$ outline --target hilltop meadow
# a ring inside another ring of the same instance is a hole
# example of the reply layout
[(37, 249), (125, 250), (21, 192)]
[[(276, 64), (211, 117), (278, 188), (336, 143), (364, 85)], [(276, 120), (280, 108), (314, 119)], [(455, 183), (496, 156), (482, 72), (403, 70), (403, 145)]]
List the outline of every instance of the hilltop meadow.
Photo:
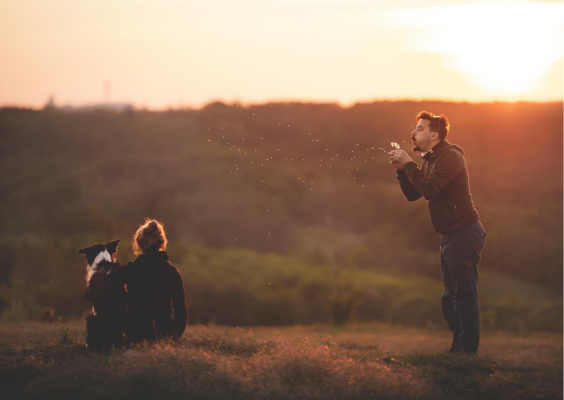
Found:
[[(0, 397), (10, 399), (78, 398), (265, 399), (562, 399), (562, 177), (563, 103), (474, 104), (434, 102), (380, 102), (352, 105), (284, 103), (247, 106), (215, 102), (199, 110), (146, 111), (142, 110), (70, 112), (47, 106), (44, 110), (0, 108), (0, 333)], [(421, 160), (407, 149), (416, 113), (422, 110), (446, 114), (453, 124), (448, 139), (465, 149), (473, 197), (488, 235), (480, 266), (480, 301), (482, 312), (482, 337), (479, 355), (447, 354), (451, 337), (440, 311), (439, 236), (432, 229), (424, 199), (410, 204), (403, 196), (385, 152), (396, 141), (421, 165)], [(182, 339), (97, 354), (86, 349), (84, 316), (91, 305), (84, 300), (85, 258), (76, 251), (87, 245), (122, 238), (117, 256), (122, 264), (133, 258), (130, 238), (145, 216), (163, 221), (169, 238), (168, 252), (185, 279), (189, 325)], [(54, 325), (37, 322), (47, 306), (57, 314)]]
[(0, 325), (0, 397), (8, 399), (129, 399), (324, 399), (475, 399), (486, 400), (523, 399), (562, 399), (562, 335), (543, 333), (517, 335), (505, 332), (484, 334), (479, 355), (447, 354), (444, 348), (450, 337), (446, 331), (431, 332), (420, 328), (408, 328), (379, 323), (349, 325), (345, 328), (319, 325), (312, 326), (236, 328), (209, 326), (190, 326), (179, 342), (161, 342), (132, 349), (100, 353), (89, 352), (85, 347), (83, 323), (77, 322), (59, 326), (28, 322), (19, 324)]
[(481, 263), (480, 292), (484, 327), (524, 331), (562, 331), (562, 103), (475, 104), (435, 102), (374, 102), (345, 108), (332, 104), (273, 103), (246, 107), (216, 102), (198, 110), (65, 112), (51, 107), (42, 110), (0, 109), (0, 255), (0, 319), (5, 322), (35, 319), (44, 307), (51, 307), (63, 318), (79, 317), (90, 306), (83, 300), (85, 259), (75, 252), (85, 245), (121, 238), (118, 256), (122, 263), (132, 258), (130, 238), (145, 216), (163, 221), (169, 237), (168, 253), (185, 278), (190, 322), (241, 326), (382, 321), (412, 326), (445, 329), (439, 306), (441, 287), (438, 265), (439, 236), (433, 232), (424, 199), (409, 204), (402, 194), (385, 152), (393, 140), (407, 150), (416, 112), (424, 110), (447, 115), (452, 126), (448, 139), (465, 149), (474, 200), (488, 235)]

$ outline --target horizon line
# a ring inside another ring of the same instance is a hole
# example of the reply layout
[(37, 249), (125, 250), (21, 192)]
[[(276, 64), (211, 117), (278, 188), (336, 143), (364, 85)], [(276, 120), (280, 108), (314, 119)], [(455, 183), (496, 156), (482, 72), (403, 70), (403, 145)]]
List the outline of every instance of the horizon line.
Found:
[[(165, 107), (153, 107), (143, 104), (139, 105), (134, 102), (121, 101), (101, 102), (79, 103), (67, 103), (60, 105), (54, 105), (54, 108), (63, 111), (80, 111), (87, 108), (102, 109), (105, 107), (120, 106), (137, 111), (153, 111), (151, 112), (201, 110), (215, 103), (219, 103), (229, 106), (239, 106), (245, 108), (249, 108), (271, 104), (303, 104), (336, 105), (343, 109), (351, 108), (358, 104), (389, 103), (403, 103), (407, 102), (420, 103), (432, 103), (470, 104), (474, 105), (487, 104), (517, 104), (521, 103), (530, 104), (545, 104), (564, 103), (564, 98), (543, 100), (527, 100), (523, 99), (515, 100), (494, 100), (482, 101), (462, 100), (438, 98), (375, 98), (368, 100), (357, 100), (350, 102), (344, 102), (328, 100), (290, 99), (271, 99), (257, 102), (249, 101), (214, 99), (204, 102), (197, 106), (190, 104), (172, 104)], [(45, 105), (40, 107), (21, 104), (5, 103), (0, 105), (0, 109), (19, 109), (26, 110), (41, 111), (48, 107), (49, 101)]]

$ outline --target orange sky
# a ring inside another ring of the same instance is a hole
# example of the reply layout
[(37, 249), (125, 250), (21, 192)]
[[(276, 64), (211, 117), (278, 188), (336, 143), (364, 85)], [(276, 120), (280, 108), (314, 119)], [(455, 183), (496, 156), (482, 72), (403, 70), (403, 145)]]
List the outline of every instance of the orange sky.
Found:
[(58, 105), (124, 102), (155, 109), (183, 106), (198, 107), (213, 100), (253, 103), (275, 100), (331, 101), (343, 104), (378, 99), (438, 99), (462, 101), (550, 101), (563, 99), (563, 3), (557, 2), (399, 0), (365, 1), (345, 0), (160, 0), (150, 1), (116, 0), (0, 0), (0, 105), (42, 107), (53, 94)]

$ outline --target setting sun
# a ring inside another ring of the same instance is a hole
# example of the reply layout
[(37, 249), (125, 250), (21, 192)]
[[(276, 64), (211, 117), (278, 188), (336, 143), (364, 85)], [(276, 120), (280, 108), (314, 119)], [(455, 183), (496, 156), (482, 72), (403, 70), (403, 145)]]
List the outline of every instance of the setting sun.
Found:
[(461, 4), (403, 10), (392, 12), (393, 23), (403, 27), (416, 27), (420, 34), (410, 41), (408, 48), (415, 51), (424, 51), (446, 56), (449, 61), (449, 68), (469, 75), (485, 90), (492, 94), (517, 95), (535, 88), (540, 78), (562, 59), (562, 3), (551, 3), (500, 2), (490, 3)]

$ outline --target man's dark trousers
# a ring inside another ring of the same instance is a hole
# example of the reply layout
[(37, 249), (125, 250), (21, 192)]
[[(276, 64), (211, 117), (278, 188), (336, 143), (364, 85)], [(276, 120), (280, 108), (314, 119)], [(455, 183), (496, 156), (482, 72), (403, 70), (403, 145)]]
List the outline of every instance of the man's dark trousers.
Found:
[(478, 296), (478, 269), (482, 250), (486, 240), (486, 234), (480, 222), (476, 222), (452, 232), (441, 234), (440, 266), (444, 289), (441, 300), (443, 315), (453, 334), (452, 351), (462, 351), (474, 353), (478, 350), (480, 335), (480, 308)]

